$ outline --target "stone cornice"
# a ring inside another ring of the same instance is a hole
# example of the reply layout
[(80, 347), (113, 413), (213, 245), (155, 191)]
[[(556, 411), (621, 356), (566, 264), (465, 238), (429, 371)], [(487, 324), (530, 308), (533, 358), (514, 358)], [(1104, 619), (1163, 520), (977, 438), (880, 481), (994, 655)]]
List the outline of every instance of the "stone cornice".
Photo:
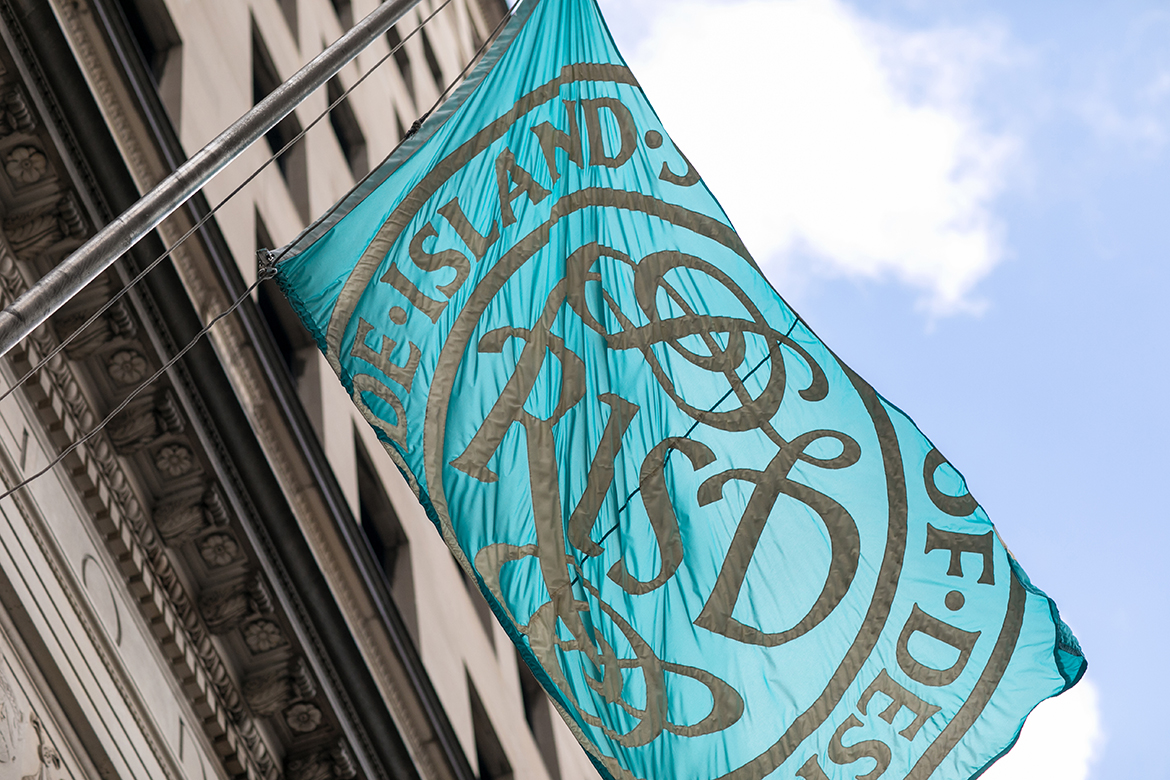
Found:
[[(308, 780), (328, 771), (335, 780), (383, 775), (372, 755), (385, 755), (366, 736), (367, 714), (356, 710), (334, 667), (275, 545), (254, 517), (257, 511), (190, 379), (178, 365), (103, 431), (66, 458), (65, 466), (175, 674), (230, 776)], [(327, 481), (292, 431), (285, 391), (274, 385), (271, 346), (257, 342), (254, 326), (233, 315), (211, 333), (222, 368), (338, 606), (410, 756), (408, 770), (436, 780), (469, 776), (464, 757), (440, 746), (453, 739), (426, 681), (402, 656), (402, 639), (391, 634), (380, 602), (337, 523), (349, 517), (321, 480)], [(32, 379), (25, 391), (60, 448), (84, 434), (158, 366), (173, 346), (146, 291), (136, 291), (112, 308)], [(6, 302), (85, 237), (104, 199), (52, 101), (48, 86), (34, 79), (23, 87), (35, 95), (54, 132), (37, 136), (56, 187), (34, 204), (8, 202), (4, 230), (19, 250), (0, 252), (0, 284)], [(142, 113), (87, 5), (76, 0), (52, 0), (53, 11), (133, 178), (141, 190), (167, 172)], [(192, 241), (175, 250), (171, 259), (190, 302), (204, 321), (225, 308), (233, 296), (203, 243)], [(107, 300), (119, 284), (117, 273), (108, 272), (8, 357), (21, 373)], [(192, 223), (182, 212), (160, 227), (161, 240), (172, 247)], [(0, 162), (4, 162), (3, 122), (21, 123), (19, 106), (0, 116)], [(14, 17), (0, 13), (13, 33)], [(40, 166), (19, 155), (25, 169)]]

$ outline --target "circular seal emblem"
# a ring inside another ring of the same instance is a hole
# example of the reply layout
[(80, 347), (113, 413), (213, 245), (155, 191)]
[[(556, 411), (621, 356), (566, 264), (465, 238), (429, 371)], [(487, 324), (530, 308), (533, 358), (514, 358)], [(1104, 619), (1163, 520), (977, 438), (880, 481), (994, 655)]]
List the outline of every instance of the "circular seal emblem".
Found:
[(456, 556), (476, 581), (575, 733), (609, 775), (625, 778), (671, 775), (695, 766), (703, 778), (799, 777), (822, 780), (832, 764), (875, 779), (894, 766), (908, 767), (905, 777), (929, 778), (980, 715), (1010, 660), (1023, 619), (1024, 590), (961, 479), (912, 425), (830, 352), (771, 289), (689, 162), (671, 143), (627, 69), (620, 64), (568, 65), (478, 128), (461, 135), (459, 114), (448, 121), (443, 155), (415, 155), (390, 181), (409, 185), (388, 212), (363, 204), (353, 212), (375, 228), (329, 312), (326, 354), (412, 484)]

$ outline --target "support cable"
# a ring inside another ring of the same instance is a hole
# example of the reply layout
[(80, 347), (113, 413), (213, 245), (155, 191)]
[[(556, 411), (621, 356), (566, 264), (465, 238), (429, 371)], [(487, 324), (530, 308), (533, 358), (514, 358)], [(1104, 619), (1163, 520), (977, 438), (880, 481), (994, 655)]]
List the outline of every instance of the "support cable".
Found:
[(0, 403), (15, 390), (39, 371), (64, 348), (74, 340), (152, 271), (205, 225), (221, 209), (283, 154), (289, 150), (338, 106), (359, 86), (453, 0), (445, 0), (440, 5), (404, 38), (347, 89), (311, 122), (279, 150), (272, 154), (240, 184), (203, 216), (171, 246), (166, 249), (146, 266), (67, 337), (61, 341), (9, 388), (0, 395)]
[[(794, 319), (784, 336), (782, 340), (773, 341), (763, 357), (739, 382), (745, 383), (767, 362), (771, 359), (784, 359), (780, 351), (784, 340), (788, 340), (796, 326), (802, 323), (802, 319), (793, 313)], [(632, 490), (615, 513), (614, 524), (594, 543), (599, 546), (616, 531), (620, 529), (622, 513), (627, 509), (634, 497), (640, 493), (642, 488), (640, 484), (636, 489)], [(706, 411), (707, 415), (713, 412), (729, 397), (733, 394), (735, 388), (731, 387)], [(568, 586), (576, 585), (581, 579), (582, 563), (574, 560), (574, 565), (577, 571)], [(697, 418), (681, 438), (688, 439), (700, 423)], [(666, 453), (661, 467), (664, 473), (671, 455), (677, 450), (670, 448)]]
[[(399, 43), (395, 46), (301, 132), (270, 157), (242, 183), (205, 215), (173, 245), (163, 252), (68, 337), (57, 345), (32, 368), (0, 396), (1, 402), (42, 368), (69, 343), (94, 322), (104, 312), (200, 228), (223, 206), (237, 194), (269, 165), (298, 141), (347, 97), (347, 96), (453, 0), (445, 0)], [(151, 376), (140, 384), (117, 406), (88, 432), (63, 450), (45, 466), (0, 494), (0, 502), (50, 471), (77, 449), (99, 433), (138, 396), (171, 368), (207, 334), (220, 321), (232, 313), (265, 281), (275, 276), (276, 256), (271, 263), (261, 269), (256, 280), (243, 291), (228, 307), (213, 318)], [(464, 68), (440, 95), (438, 100), (412, 127), (413, 132), (429, 117), (455, 86), (462, 81), (473, 66), (493, 42), (518, 5), (522, 0), (515, 0), (508, 12)], [(396, 152), (411, 136), (411, 131), (387, 155), (383, 162)], [(319, 223), (335, 210), (335, 205), (313, 224)]]
[(226, 309), (213, 318), (184, 346), (152, 375), (140, 384), (102, 420), (83, 436), (72, 443), (41, 469), (0, 494), (0, 500), (5, 499), (34, 480), (46, 474), (71, 453), (101, 431), (139, 395), (165, 373), (206, 335), (214, 325), (236, 310), (269, 275), (261, 275)]

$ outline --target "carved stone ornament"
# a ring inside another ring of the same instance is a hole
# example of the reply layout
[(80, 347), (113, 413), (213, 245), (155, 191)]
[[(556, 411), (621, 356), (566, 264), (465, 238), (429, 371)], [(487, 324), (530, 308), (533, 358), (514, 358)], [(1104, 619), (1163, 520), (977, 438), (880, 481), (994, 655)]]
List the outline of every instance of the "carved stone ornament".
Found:
[[(0, 778), (16, 777), (32, 763), (37, 767), (35, 772), (21, 776), (21, 780), (51, 780), (50, 770), (60, 769), (62, 763), (60, 755), (50, 742), (45, 728), (35, 712), (29, 712), (26, 718), (14, 691), (5, 674), (2, 659), (0, 659)], [(25, 738), (30, 726), (36, 737), (35, 750)]]
[(85, 222), (73, 194), (67, 194), (56, 202), (11, 214), (3, 220), (5, 234), (17, 258), (28, 261), (35, 258), (66, 237), (79, 238), (85, 233)]
[[(65, 351), (71, 359), (80, 360), (87, 358), (99, 351), (102, 347), (119, 337), (129, 339), (137, 335), (137, 326), (124, 301), (120, 299), (112, 304), (108, 310), (65, 346)], [(68, 337), (84, 325), (94, 311), (88, 308), (79, 310), (75, 309), (59, 319), (57, 330), (62, 337)]]
[(221, 495), (214, 483), (210, 483), (202, 495), (193, 495), (183, 498), (165, 501), (155, 508), (153, 515), (156, 530), (166, 544), (176, 546), (187, 539), (194, 537), (213, 527), (222, 527), (227, 525), (229, 520)]
[(229, 533), (216, 533), (208, 536), (201, 541), (199, 545), (200, 555), (207, 564), (212, 567), (220, 567), (228, 565), (239, 558), (240, 552), (238, 543)]
[(200, 612), (209, 630), (216, 634), (223, 634), (241, 625), (250, 617), (271, 612), (273, 608), (271, 594), (258, 571), (249, 576), (209, 590), (202, 594), (199, 600)]
[(44, 154), (36, 148), (31, 146), (20, 146), (11, 150), (5, 158), (5, 170), (10, 179), (19, 186), (35, 183), (42, 178), (48, 167), (48, 161)]
[[(123, 562), (125, 577), (149, 592), (139, 593), (144, 617), (153, 622), (160, 644), (184, 660), (172, 666), (178, 681), (194, 697), (197, 693), (212, 711), (225, 715), (207, 720), (216, 728), (205, 732), (226, 746), (225, 765), (243, 767), (248, 776), (266, 780), (280, 780), (280, 767), (248, 711), (241, 692), (200, 614), (200, 605), (173, 564), (126, 471), (127, 464), (117, 454), (108, 436), (102, 435), (72, 453), (69, 472), (77, 490), (102, 504), (94, 519), (107, 541), (108, 549)], [(79, 355), (69, 350), (49, 360), (36, 381), (24, 386), (45, 428), (73, 437), (91, 429), (97, 417), (75, 374), (77, 367), (68, 360)], [(61, 325), (68, 320), (80, 324), (110, 299), (112, 284), (108, 276), (96, 279), (70, 301), (51, 326), (42, 325), (9, 354), (9, 361), (34, 364), (58, 344), (54, 329), (68, 335), (74, 331)], [(135, 319), (121, 300), (99, 319), (98, 335), (87, 348), (103, 348), (111, 338), (132, 338), (136, 331)], [(6, 305), (29, 288), (24, 272), (9, 244), (0, 240), (0, 302)], [(193, 450), (179, 443), (158, 444), (153, 460), (163, 477), (181, 476), (200, 468)], [(20, 778), (33, 767), (31, 738), (24, 738), (21, 769), (0, 763), (0, 778)], [(206, 505), (212, 514), (227, 518), (223, 501), (212, 498)], [(13, 724), (20, 719), (14, 707), (6, 704), (4, 719)], [(272, 604), (270, 595), (253, 593), (252, 602)], [(17, 737), (4, 738), (10, 748)], [(26, 737), (32, 734), (25, 720)], [(51, 780), (59, 780), (60, 770)]]
[(23, 88), (14, 83), (0, 99), (0, 137), (7, 136), (17, 132), (30, 133), (36, 126), (36, 122), (28, 104), (28, 99)]
[(49, 743), (45, 728), (35, 713), (30, 713), (30, 722), (34, 729), (38, 740), (37, 754), (38, 762), (38, 769), (35, 773), (23, 776), (22, 780), (51, 780), (50, 770), (57, 770), (61, 768), (62, 762), (59, 752)]
[(252, 711), (256, 714), (265, 717), (270, 717), (285, 708), (294, 701), (308, 699), (315, 695), (316, 687), (303, 660), (298, 657), (289, 662), (273, 669), (251, 675), (244, 681), (243, 690), (244, 697)]
[(199, 600), (200, 612), (209, 630), (216, 635), (226, 633), (239, 625), (251, 612), (249, 597), (243, 582), (214, 589), (203, 594)]
[(192, 471), (195, 466), (194, 457), (190, 449), (183, 445), (174, 444), (163, 447), (156, 453), (155, 466), (164, 474), (173, 478), (180, 477)]
[[(107, 425), (106, 430), (112, 443), (121, 455), (130, 455), (148, 447), (165, 435), (181, 433), (186, 426), (178, 410), (178, 404), (172, 392), (165, 388), (153, 397), (135, 399)], [(167, 465), (177, 465), (168, 460)], [(160, 470), (165, 470), (160, 464)]]
[(145, 358), (135, 350), (122, 350), (113, 354), (107, 362), (107, 370), (111, 378), (120, 385), (135, 385), (147, 376), (148, 364)]
[(290, 756), (286, 762), (286, 780), (352, 780), (357, 774), (352, 754), (345, 742), (340, 739), (334, 747)]
[(322, 722), (323, 714), (317, 706), (311, 703), (300, 703), (292, 706), (284, 713), (285, 722), (292, 731), (300, 733), (308, 733), (317, 729)]
[(245, 642), (253, 654), (260, 654), (284, 645), (286, 641), (279, 627), (275, 622), (268, 620), (257, 620), (245, 626), (242, 631)]
[(25, 727), (25, 718), (15, 694), (7, 679), (1, 661), (0, 663), (0, 773), (7, 777), (9, 773), (5, 767), (13, 767), (20, 757)]

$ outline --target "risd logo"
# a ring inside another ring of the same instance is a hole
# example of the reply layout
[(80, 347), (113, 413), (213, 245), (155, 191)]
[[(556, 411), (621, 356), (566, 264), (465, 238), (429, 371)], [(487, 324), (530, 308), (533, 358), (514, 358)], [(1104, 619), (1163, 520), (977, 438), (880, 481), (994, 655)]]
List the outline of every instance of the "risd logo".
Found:
[[(330, 326), (330, 352), (351, 379), (356, 401), (395, 445), (391, 451), (413, 475), (449, 542), (457, 542), (514, 632), (544, 669), (560, 705), (614, 776), (633, 777), (666, 752), (684, 756), (689, 741), (721, 740), (722, 778), (762, 778), (784, 765), (782, 776), (880, 778), (897, 754), (912, 778), (927, 778), (978, 717), (1008, 664), (1022, 622), (1024, 592), (952, 469), (911, 424), (830, 353), (774, 294), (686, 160), (671, 146), (625, 67), (578, 64), (521, 98), (513, 109), (460, 144), (419, 181), (386, 221), (348, 281)], [(611, 745), (646, 751), (642, 767), (619, 767)], [(409, 430), (425, 401), (425, 430)], [(356, 295), (376, 278), (374, 298)]]

